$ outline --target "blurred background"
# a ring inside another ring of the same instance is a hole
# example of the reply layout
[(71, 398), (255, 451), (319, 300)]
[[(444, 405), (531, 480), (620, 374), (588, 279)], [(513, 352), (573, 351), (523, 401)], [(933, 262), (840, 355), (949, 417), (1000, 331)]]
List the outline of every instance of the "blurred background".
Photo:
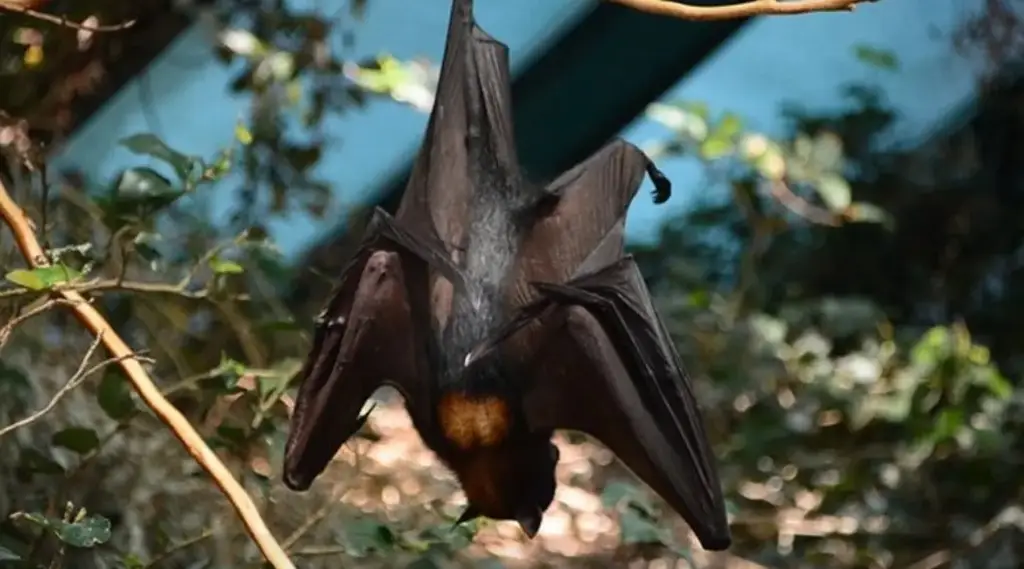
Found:
[[(860, 5), (855, 12), (700, 23), (660, 18), (589, 0), (476, 0), (478, 22), (511, 48), (519, 155), (530, 178), (543, 183), (619, 135), (645, 148), (675, 185), (672, 200), (656, 207), (642, 189), (627, 217), (629, 242), (697, 386), (728, 499), (735, 545), (725, 554), (704, 553), (675, 514), (593, 439), (560, 432), (559, 490), (536, 540), (526, 542), (515, 523), (482, 521), (450, 530), (465, 501), (452, 475), (424, 448), (394, 393), (380, 392), (378, 409), (307, 494), (290, 493), (280, 482), (282, 448), (299, 370), (317, 313), (374, 205), (395, 209), (427, 121), (450, 7), (449, 0), (0, 1), (0, 177), (31, 217), (58, 269), (27, 272), (9, 230), (0, 231), (0, 567), (235, 568), (263, 563), (226, 500), (68, 312), (45, 305), (45, 288), (62, 281), (87, 293), (131, 346), (146, 356), (153, 378), (240, 479), (298, 567), (530, 567), (1011, 569), (1024, 566), (1024, 318), (1024, 83), (1019, 69), (1024, 41), (1022, 0), (886, 0)], [(27, 7), (93, 25), (136, 21), (116, 31), (76, 30), (20, 12)]]

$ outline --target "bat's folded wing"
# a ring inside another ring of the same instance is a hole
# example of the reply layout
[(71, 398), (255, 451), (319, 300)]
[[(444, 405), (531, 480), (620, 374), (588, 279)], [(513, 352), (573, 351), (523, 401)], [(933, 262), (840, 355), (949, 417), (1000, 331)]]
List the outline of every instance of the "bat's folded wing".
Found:
[(284, 482), (292, 490), (305, 490), (324, 469), (344, 442), (359, 429), (365, 419), (360, 412), (367, 399), (382, 385), (392, 385), (400, 391), (411, 409), (423, 399), (424, 375), (429, 373), (427, 356), (429, 327), (427, 274), (433, 252), (424, 250), (382, 213), (377, 213), (361, 248), (344, 270), (342, 277), (318, 321), (311, 350), (300, 374), (301, 381), (285, 451)]
[(527, 393), (526, 412), (532, 427), (539, 429), (567, 428), (584, 432), (605, 443), (619, 459), (684, 517), (706, 549), (723, 550), (731, 543), (719, 477), (691, 384), (665, 328), (654, 308), (636, 265), (629, 256), (612, 265), (562, 285), (534, 283), (554, 309), (541, 351), (535, 355), (541, 360), (533, 369), (542, 370)]

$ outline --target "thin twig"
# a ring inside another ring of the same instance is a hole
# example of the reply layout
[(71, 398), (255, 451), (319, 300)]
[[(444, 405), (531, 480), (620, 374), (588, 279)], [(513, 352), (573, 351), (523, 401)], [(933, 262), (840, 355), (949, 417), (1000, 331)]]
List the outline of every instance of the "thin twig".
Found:
[(25, 312), (18, 315), (12, 319), (0, 329), (0, 349), (1, 351), (8, 341), (15, 328), (25, 321), (46, 311), (52, 308), (60, 301), (56, 299), (51, 299)]
[(0, 438), (20, 428), (30, 425), (51, 411), (61, 399), (71, 391), (83, 383), (85, 379), (101, 367), (113, 361), (109, 360), (91, 368), (86, 368), (87, 364), (101, 344), (103, 334), (99, 334), (94, 340), (81, 360), (78, 368), (68, 380), (54, 395), (44, 407), (24, 418), (0, 429)]
[[(88, 293), (108, 291), (116, 291), (173, 295), (187, 299), (200, 300), (210, 298), (210, 291), (206, 289), (191, 291), (179, 285), (153, 282), (129, 281), (120, 281), (116, 279), (96, 279), (87, 281), (58, 285), (63, 290), (74, 291), (80, 293)], [(41, 294), (41, 291), (20, 287), (0, 291), (0, 298), (20, 297)], [(244, 294), (232, 295), (229, 299), (244, 301), (249, 300), (249, 296)]]
[(606, 0), (606, 1), (619, 4), (641, 12), (687, 20), (698, 21), (726, 20), (765, 15), (791, 15), (818, 12), (853, 11), (856, 5), (863, 2), (871, 2), (875, 0), (754, 0), (723, 6), (700, 6), (675, 2), (667, 0)]
[(341, 546), (310, 546), (294, 552), (293, 555), (300, 557), (316, 557), (338, 555), (346, 554), (348, 552), (348, 548)]
[(201, 542), (213, 536), (215, 531), (211, 529), (206, 529), (198, 535), (171, 546), (167, 549), (157, 555), (143, 566), (142, 569), (149, 569), (154, 567), (178, 552)]
[(332, 507), (336, 505), (337, 497), (337, 487), (332, 491), (329, 497), (318, 510), (304, 520), (302, 524), (290, 535), (281, 543), (286, 551), (291, 551), (297, 542), (323, 519), (329, 512)]
[[(130, 356), (134, 353), (102, 315), (76, 290), (58, 289), (54, 293), (71, 302), (74, 313), (80, 322), (96, 336), (102, 336), (104, 346), (113, 357), (123, 358), (118, 362), (143, 402), (165, 423), (193, 457), (210, 475), (237, 512), (248, 532), (270, 564), (277, 569), (294, 569), (294, 565), (273, 536), (250, 497), (218, 457), (180, 412), (163, 397), (145, 369), (138, 360)], [(5, 187), (0, 182), (0, 213), (10, 227), (20, 251), (31, 267), (46, 266), (48, 262), (21, 208), (12, 200)]]
[(18, 4), (19, 0), (0, 0), (0, 11), (5, 11), (22, 14), (37, 19), (53, 23), (67, 28), (92, 32), (110, 32), (123, 30), (131, 27), (137, 22), (134, 20), (129, 20), (115, 25), (97, 26), (69, 21), (63, 16), (57, 16), (37, 11), (25, 5), (25, 2)]

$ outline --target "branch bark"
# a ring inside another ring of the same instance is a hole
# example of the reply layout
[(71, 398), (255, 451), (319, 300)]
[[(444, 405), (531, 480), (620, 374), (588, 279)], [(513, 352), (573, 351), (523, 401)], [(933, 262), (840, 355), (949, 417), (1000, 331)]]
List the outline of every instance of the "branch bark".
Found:
[(818, 12), (843, 11), (853, 11), (858, 3), (875, 1), (877, 0), (754, 0), (722, 6), (700, 6), (664, 0), (605, 0), (610, 2), (619, 4), (641, 12), (687, 20), (698, 21), (728, 20), (763, 15), (791, 15)]
[[(67, 302), (82, 325), (101, 341), (112, 357), (116, 359), (142, 400), (171, 430), (197, 462), (206, 470), (237, 512), (248, 532), (270, 564), (276, 569), (294, 569), (294, 565), (269, 530), (252, 500), (230, 472), (180, 412), (163, 397), (131, 349), (100, 313), (78, 291), (56, 289), (53, 294)], [(23, 211), (11, 198), (4, 185), (0, 181), (0, 213), (11, 230), (20, 251), (30, 267), (42, 267), (49, 263)]]

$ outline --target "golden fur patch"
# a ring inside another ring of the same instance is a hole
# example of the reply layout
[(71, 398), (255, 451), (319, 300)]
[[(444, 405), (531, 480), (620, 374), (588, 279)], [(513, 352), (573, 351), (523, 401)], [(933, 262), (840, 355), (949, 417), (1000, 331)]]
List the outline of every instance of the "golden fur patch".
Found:
[(471, 397), (458, 393), (450, 393), (443, 396), (438, 407), (440, 426), (445, 437), (455, 445), (465, 450), (474, 448), (495, 446), (503, 442), (509, 431), (510, 416), (507, 404), (501, 399), (495, 396)]

